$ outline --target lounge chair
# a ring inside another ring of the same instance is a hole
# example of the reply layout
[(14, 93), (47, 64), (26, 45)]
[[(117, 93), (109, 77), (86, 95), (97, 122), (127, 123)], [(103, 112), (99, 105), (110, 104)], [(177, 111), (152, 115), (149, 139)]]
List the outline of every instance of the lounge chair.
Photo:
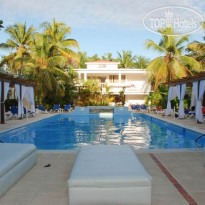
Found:
[(12, 118), (13, 117), (13, 113), (12, 115), (11, 111), (7, 112), (5, 114), (5, 120), (8, 120)]
[(62, 112), (62, 110), (60, 106), (61, 105), (55, 104), (53, 108), (53, 111), (56, 112)]
[(135, 153), (129, 145), (107, 145), (97, 146), (93, 145), (91, 146), (82, 146), (79, 151), (68, 182), (69, 201), (69, 205), (87, 205), (96, 204), (123, 205), (127, 204), (134, 205), (151, 205), (151, 199), (152, 179), (137, 157)]
[(23, 106), (24, 111), (24, 115), (27, 117), (36, 115), (35, 114), (35, 112), (33, 112), (29, 110), (28, 110), (24, 107)]
[(11, 114), (12, 112), (13, 117), (16, 117), (17, 119), (18, 115), (18, 107), (17, 106), (13, 106), (10, 108)]
[(140, 105), (133, 105), (131, 106), (132, 110), (137, 111), (139, 111), (141, 109)]
[(71, 107), (71, 105), (65, 105), (64, 107), (64, 111), (70, 111)]
[(38, 108), (40, 112), (38, 113), (43, 113), (47, 114), (49, 112), (41, 105), (37, 105), (37, 109)]
[(30, 144), (24, 144), (4, 143), (0, 143), (0, 159), (1, 163), (0, 170), (0, 197), (5, 193), (7, 192), (9, 188), (13, 186), (20, 178), (36, 164), (37, 158), (37, 150), (35, 146)]
[(142, 111), (148, 111), (147, 106), (144, 104), (140, 105), (141, 112)]
[(191, 111), (187, 109), (185, 109), (184, 112), (185, 114), (185, 118), (190, 119), (193, 117), (195, 117), (195, 111)]

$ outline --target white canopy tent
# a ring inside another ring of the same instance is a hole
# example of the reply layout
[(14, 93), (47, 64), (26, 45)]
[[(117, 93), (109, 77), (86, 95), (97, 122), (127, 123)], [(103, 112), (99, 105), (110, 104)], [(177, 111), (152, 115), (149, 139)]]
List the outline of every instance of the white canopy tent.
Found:
[(24, 99), (31, 104), (31, 111), (33, 114), (34, 117), (35, 115), (35, 109), (34, 92), (34, 88), (29, 86), (30, 87), (27, 87), (23, 85), (15, 84), (15, 89), (17, 94), (18, 104), (18, 116), (19, 118), (23, 118), (24, 113), (24, 109), (23, 100)]
[[(178, 80), (174, 80), (170, 82), (169, 83), (168, 101), (167, 104), (168, 109), (171, 109), (170, 107), (171, 103), (170, 102), (172, 98), (172, 90), (175, 85), (177, 89), (177, 97), (178, 97), (180, 101), (179, 108), (179, 118), (184, 118), (184, 106), (183, 101), (185, 94), (187, 85), (192, 87), (191, 103), (189, 107), (196, 106), (195, 111), (195, 115), (196, 121), (197, 123), (201, 123), (205, 121), (204, 120), (202, 110), (202, 105), (203, 97), (205, 93), (205, 72), (201, 72), (193, 76), (192, 76), (184, 78)], [(169, 114), (169, 110), (168, 111)]]
[[(36, 84), (35, 82), (31, 82), (24, 79), (16, 78), (12, 77), (14, 76), (3, 74), (1, 72), (0, 77), (0, 102), (1, 110), (0, 108), (1, 114), (1, 123), (4, 124), (5, 122), (5, 105), (4, 103), (7, 98), (8, 92), (10, 88), (10, 86), (14, 86), (16, 92), (18, 103), (18, 117), (21, 118), (22, 118), (24, 113), (23, 102), (24, 97), (31, 105), (31, 112), (34, 113), (35, 113), (35, 109), (34, 92), (34, 87)], [(27, 95), (25, 95), (25, 94), (27, 90)]]

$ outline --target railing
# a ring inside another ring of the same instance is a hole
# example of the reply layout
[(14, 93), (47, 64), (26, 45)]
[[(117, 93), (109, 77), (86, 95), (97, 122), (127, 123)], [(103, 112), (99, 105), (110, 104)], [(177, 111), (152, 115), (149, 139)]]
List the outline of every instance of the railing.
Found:
[(200, 138), (205, 136), (205, 134), (203, 134), (199, 136), (195, 139), (195, 144), (198, 148), (202, 148), (204, 146), (199, 145), (198, 142), (198, 141)]
[[(150, 89), (145, 87), (135, 88), (124, 88), (123, 90), (123, 87), (117, 87), (119, 88), (113, 87), (115, 88), (111, 87), (110, 92), (119, 93), (119, 92), (124, 90), (126, 94), (127, 93), (146, 93), (150, 92)], [(102, 92), (106, 92), (106, 89), (104, 88), (102, 88)]]

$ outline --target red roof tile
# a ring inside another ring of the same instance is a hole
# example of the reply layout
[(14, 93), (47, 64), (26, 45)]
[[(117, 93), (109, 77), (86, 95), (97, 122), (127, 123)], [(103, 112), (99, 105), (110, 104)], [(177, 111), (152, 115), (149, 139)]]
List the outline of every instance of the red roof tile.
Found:
[(120, 63), (115, 61), (102, 60), (98, 60), (96, 61), (92, 61), (86, 62), (86, 64), (89, 63)]

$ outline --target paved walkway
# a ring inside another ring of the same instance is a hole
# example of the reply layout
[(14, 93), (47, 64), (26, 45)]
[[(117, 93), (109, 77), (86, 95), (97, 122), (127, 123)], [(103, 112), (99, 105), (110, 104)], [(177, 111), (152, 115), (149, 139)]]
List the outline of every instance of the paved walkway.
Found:
[[(68, 151), (56, 152), (48, 151), (46, 152), (39, 152), (38, 157), (38, 162), (27, 174), (23, 176), (21, 180), (10, 189), (0, 200), (0, 205), (68, 205), (68, 196), (67, 181), (76, 156), (76, 151)], [(192, 198), (196, 202), (194, 203), (188, 202), (179, 191), (176, 187), (164, 173), (152, 158), (149, 153), (137, 153), (139, 158), (152, 177), (153, 181), (152, 200), (152, 205), (181, 205), (188, 204), (192, 205), (196, 204), (203, 205), (205, 204), (205, 169), (203, 166), (203, 152), (181, 152), (179, 153), (153, 153), (156, 157)], [(51, 163), (51, 166), (46, 168), (44, 166)]]
[[(149, 153), (149, 150), (143, 153), (136, 151), (139, 158), (152, 177), (153, 179), (152, 201), (152, 205), (182, 205), (186, 204), (195, 205), (205, 205), (205, 168), (203, 165), (204, 155), (203, 151), (185, 151), (164, 153), (157, 152)], [(68, 198), (67, 181), (76, 156), (76, 151), (38, 151), (38, 161), (36, 165), (3, 196), (0, 199), (0, 205), (68, 205)], [(205, 132), (205, 124), (196, 124), (194, 120), (195, 119), (185, 120), (174, 119), (173, 117), (163, 117), (160, 115), (152, 115), (154, 116), (186, 127), (190, 127), (197, 131)], [(0, 132), (25, 124), (49, 117), (49, 114), (41, 114), (34, 118), (19, 120), (10, 120), (5, 124), (0, 126)], [(44, 166), (51, 163), (51, 167), (44, 168)]]
[(149, 115), (160, 119), (165, 121), (173, 123), (177, 125), (181, 125), (180, 126), (195, 130), (195, 131), (205, 133), (205, 122), (200, 124), (196, 123), (196, 122), (195, 118), (187, 119), (181, 119), (175, 118), (172, 116), (165, 116), (161, 114), (149, 114)]

